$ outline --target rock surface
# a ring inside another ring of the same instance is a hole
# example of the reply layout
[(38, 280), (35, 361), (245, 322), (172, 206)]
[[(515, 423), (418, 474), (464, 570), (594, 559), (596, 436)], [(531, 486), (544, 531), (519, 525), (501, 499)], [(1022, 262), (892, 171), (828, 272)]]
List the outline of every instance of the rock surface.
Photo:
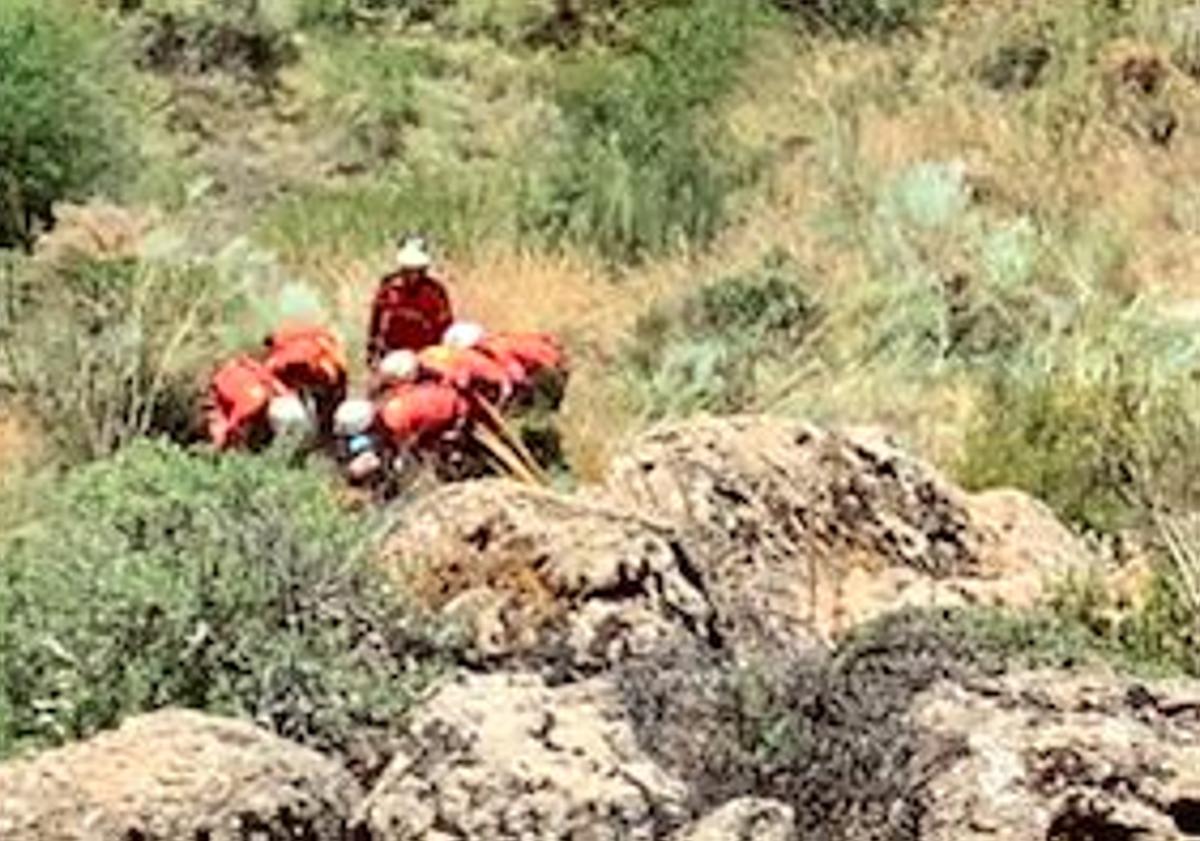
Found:
[(1177, 839), (1200, 836), (1200, 686), (1140, 685), (1101, 674), (1074, 676), (1056, 672), (1011, 675), (973, 688), (956, 683), (941, 684), (919, 699), (914, 709), (915, 721), (935, 732), (959, 740), (966, 748), (930, 782), (928, 808), (919, 838), (935, 841), (1061, 839)]
[(119, 730), (102, 734), (88, 741), (0, 766), (0, 837), (7, 841), (171, 841), (305, 838), (310, 841), (343, 840), (361, 796), (353, 779), (333, 762), (245, 723), (181, 711), (167, 711), (128, 720)]
[(540, 841), (583, 839), (633, 841), (662, 838), (683, 821), (687, 788), (644, 757), (614, 695), (605, 683), (593, 681), (550, 689), (536, 676), (501, 674), (468, 678), (444, 688), (412, 717), (407, 747), (395, 759), (363, 807), (359, 825), (375, 841), (453, 841), (469, 839)]
[(569, 496), (495, 479), (443, 487), (399, 512), (381, 561), (437, 610), (466, 617), (476, 633), (476, 651), (496, 662), (535, 655), (581, 670), (597, 671), (685, 636), (742, 647), (827, 643), (844, 631), (900, 607), (954, 607), (976, 602), (1026, 607), (1042, 597), (1047, 581), (1094, 564), (1088, 551), (1043, 505), (1014, 490), (969, 495), (874, 432), (830, 432), (804, 423), (763, 416), (695, 420), (653, 429), (616, 460), (604, 487)]
[(901, 606), (946, 606), (978, 601), (1027, 604), (1040, 597), (1046, 578), (1088, 564), (1088, 551), (1042, 506), (1015, 491), (972, 496), (958, 489), (927, 465), (900, 452), (882, 436), (865, 431), (834, 433), (805, 423), (755, 416), (689, 421), (652, 430), (614, 463), (607, 483), (613, 503), (675, 525), (681, 547), (700, 576), (723, 621), (721, 628), (732, 638), (763, 637), (776, 641), (818, 636), (825, 638)]
[(601, 669), (678, 635), (711, 636), (715, 615), (698, 579), (687, 566), (670, 529), (629, 512), (582, 496), (562, 496), (499, 479), (447, 485), (402, 510), (381, 555), (383, 566), (411, 586), (425, 602), (446, 613), (468, 619), (475, 632), (475, 648), (487, 659), (536, 654), (565, 658), (573, 668)]
[(726, 804), (676, 836), (672, 841), (796, 841), (794, 826), (795, 819), (794, 812), (789, 806), (775, 801), (756, 798), (740, 798)]

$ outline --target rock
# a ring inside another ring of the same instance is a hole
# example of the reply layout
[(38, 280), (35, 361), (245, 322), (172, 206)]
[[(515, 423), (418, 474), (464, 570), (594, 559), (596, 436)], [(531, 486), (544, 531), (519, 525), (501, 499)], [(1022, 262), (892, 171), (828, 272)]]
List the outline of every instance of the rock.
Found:
[(474, 630), (476, 649), (488, 660), (557, 656), (576, 669), (599, 669), (683, 635), (709, 639), (716, 618), (701, 584), (677, 546), (671, 530), (638, 515), (583, 496), (564, 496), (499, 479), (446, 485), (400, 512), (380, 556), (382, 565), (432, 607), (464, 619)]
[(465, 618), (476, 636), (476, 648), (486, 660), (540, 662), (587, 673), (687, 638), (742, 648), (827, 644), (845, 630), (899, 608), (987, 604), (1027, 606), (1042, 598), (1047, 582), (1095, 564), (1089, 552), (1045, 507), (1015, 490), (969, 495), (874, 431), (831, 432), (800, 422), (760, 417), (694, 420), (652, 430), (616, 461), (604, 487), (569, 497), (501, 480), (454, 484), (419, 499), (399, 513), (381, 557), (383, 565), (437, 610)]
[(776, 801), (753, 798), (741, 798), (726, 804), (676, 836), (674, 841), (795, 841), (796, 836), (794, 828), (795, 818), (792, 808)]
[(652, 430), (613, 464), (607, 483), (612, 502), (675, 525), (683, 552), (699, 573), (723, 623), (719, 629), (730, 639), (808, 640), (814, 635), (826, 640), (859, 623), (902, 606), (950, 606), (973, 602), (1028, 603), (1041, 597), (1045, 580), (1091, 562), (1087, 552), (1044, 508), (1014, 492), (972, 497), (949, 483), (931, 467), (900, 452), (880, 434), (864, 431), (830, 432), (805, 423), (764, 417), (747, 416), (689, 421)]
[(405, 745), (364, 805), (358, 826), (375, 841), (451, 841), (455, 839), (546, 841), (568, 838), (632, 841), (660, 838), (683, 821), (687, 788), (643, 756), (617, 698), (607, 684), (595, 680), (551, 689), (533, 675), (498, 674), (469, 677), (447, 686), (412, 716)]
[(1200, 834), (1200, 685), (1138, 684), (1104, 674), (1066, 675), (1058, 671), (1014, 675), (973, 686), (952, 682), (936, 685), (914, 704), (914, 718), (921, 726), (960, 742), (964, 747), (930, 779), (920, 838), (934, 841), (1054, 839), (1175, 839)]
[(114, 839), (238, 841), (249, 838), (303, 838), (317, 841), (346, 839), (350, 819), (361, 798), (355, 781), (335, 763), (307, 749), (293, 745), (247, 723), (182, 711), (167, 711), (130, 719), (118, 729), (80, 743), (0, 766), (0, 837), (7, 841), (110, 841)]

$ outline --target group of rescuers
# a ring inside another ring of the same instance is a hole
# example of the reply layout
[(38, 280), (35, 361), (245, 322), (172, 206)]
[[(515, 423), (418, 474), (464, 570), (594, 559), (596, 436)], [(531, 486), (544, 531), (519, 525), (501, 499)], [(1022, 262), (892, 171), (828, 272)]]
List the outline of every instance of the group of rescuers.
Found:
[(446, 284), (431, 271), (431, 260), (423, 237), (409, 236), (401, 240), (396, 270), (381, 278), (373, 303), (367, 337), (368, 382), (365, 397), (348, 398), (348, 358), (339, 336), (323, 324), (295, 322), (282, 325), (266, 339), (262, 354), (237, 356), (220, 367), (211, 378), (207, 408), (207, 434), (217, 449), (259, 449), (282, 435), (297, 435), (317, 442), (331, 452), (352, 484), (373, 484), (402, 465), (427, 458), (442, 459), (464, 448), (464, 432), (483, 415), (493, 418), (495, 410), (527, 405), (541, 394), (557, 405), (566, 377), (566, 362), (561, 346), (548, 334), (488, 332), (475, 323), (456, 322)]

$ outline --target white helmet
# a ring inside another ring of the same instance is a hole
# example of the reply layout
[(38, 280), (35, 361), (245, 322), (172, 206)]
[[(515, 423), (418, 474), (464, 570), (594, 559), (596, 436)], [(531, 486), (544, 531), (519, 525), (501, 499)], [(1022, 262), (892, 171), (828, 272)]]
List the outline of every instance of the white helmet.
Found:
[(481, 325), (471, 322), (455, 322), (445, 332), (442, 339), (442, 343), (448, 346), (462, 348), (471, 348), (477, 345), (483, 338), (486, 332)]
[(335, 434), (341, 437), (350, 437), (363, 434), (368, 431), (374, 421), (375, 413), (374, 404), (368, 400), (353, 397), (342, 402), (335, 412), (333, 423)]
[(431, 264), (431, 259), (423, 239), (419, 237), (409, 237), (402, 244), (396, 258), (398, 266), (401, 270), (412, 269), (427, 269)]
[(419, 363), (417, 355), (411, 350), (397, 350), (387, 354), (378, 364), (378, 371), (385, 381), (398, 381), (405, 382), (414, 380), (419, 370)]
[(301, 399), (296, 394), (287, 394), (272, 398), (268, 408), (268, 417), (271, 428), (276, 435), (290, 435), (294, 434), (307, 435), (314, 431), (315, 425), (312, 415)]

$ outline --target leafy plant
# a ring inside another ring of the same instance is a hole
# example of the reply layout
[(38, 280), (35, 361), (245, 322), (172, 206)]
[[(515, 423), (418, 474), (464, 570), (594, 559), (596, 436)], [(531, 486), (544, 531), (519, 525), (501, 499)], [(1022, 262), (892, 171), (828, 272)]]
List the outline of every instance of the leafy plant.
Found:
[(31, 244), (39, 228), (50, 224), (55, 201), (87, 199), (93, 192), (117, 189), (138, 152), (130, 126), (130, 100), (120, 91), (129, 79), (119, 69), (120, 49), (98, 19), (86, 6), (61, 0), (8, 0), (0, 5), (0, 248)]
[(0, 542), (0, 753), (81, 737), (116, 724), (123, 716), (172, 705), (250, 717), (288, 738), (343, 753), (375, 769), (385, 759), (380, 741), (424, 684), (447, 664), (453, 636), (424, 622), (368, 565), (372, 519), (345, 511), (322, 473), (287, 466), (280, 457), (196, 456), (166, 443), (138, 442), (115, 457), (77, 470), (49, 494), (32, 518)]
[(757, 395), (758, 373), (763, 362), (793, 356), (820, 316), (818, 306), (796, 277), (794, 265), (774, 254), (758, 270), (718, 279), (706, 284), (673, 305), (656, 309), (640, 318), (623, 356), (627, 382), (641, 409), (653, 417), (699, 411), (732, 411), (747, 407)]

